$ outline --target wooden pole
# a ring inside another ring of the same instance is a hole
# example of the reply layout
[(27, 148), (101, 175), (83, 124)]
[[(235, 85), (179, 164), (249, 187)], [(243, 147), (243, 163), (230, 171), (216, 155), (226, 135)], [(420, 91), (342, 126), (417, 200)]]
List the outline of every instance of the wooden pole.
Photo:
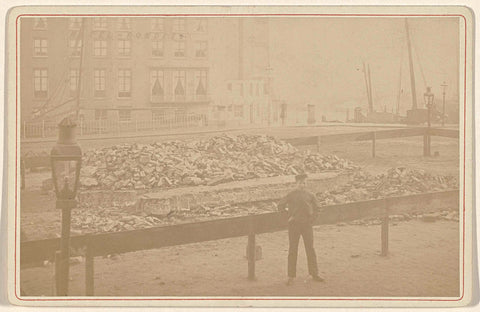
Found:
[(321, 142), (321, 136), (318, 136), (317, 139), (317, 152), (320, 152)]
[(56, 251), (55, 254), (55, 277), (56, 295), (59, 296), (62, 288), (60, 276), (61, 275), (60, 270), (61, 272), (61, 256), (60, 251)]
[(25, 183), (25, 162), (26, 161), (22, 160), (20, 162), (20, 166), (21, 182), (21, 189), (24, 190), (26, 186)]
[(423, 137), (424, 141), (423, 145), (424, 149), (424, 153), (423, 153), (425, 157), (429, 157), (431, 153), (430, 150), (430, 136), (428, 132), (428, 129), (425, 129), (425, 133)]
[(372, 86), (371, 82), (370, 67), (368, 63), (367, 65), (368, 69), (368, 78), (369, 92), (370, 96), (369, 111), (372, 112), (373, 112), (373, 104), (374, 106), (373, 99)]
[(410, 78), (411, 85), (412, 99), (412, 109), (415, 110), (417, 109), (416, 88), (415, 81), (415, 77), (413, 64), (413, 60), (411, 48), (410, 36), (409, 31), (408, 21), (409, 20), (405, 19), (405, 23), (406, 33), (408, 52), (409, 58)]
[(255, 249), (255, 234), (253, 217), (250, 222), (250, 232), (248, 236), (247, 254), (248, 264), (248, 279), (251, 280), (255, 280), (255, 262), (256, 258)]
[(371, 106), (372, 108), (372, 104), (370, 90), (368, 82), (366, 66), (365, 67), (365, 62), (363, 62), (363, 68), (365, 84), (366, 88), (368, 104), (369, 104), (369, 113), (370, 111)]
[(85, 268), (85, 280), (86, 296), (93, 296), (94, 294), (94, 257), (92, 253), (91, 249), (88, 245), (86, 249)]
[(62, 232), (60, 244), (61, 249), (60, 274), (60, 287), (58, 295), (61, 296), (68, 296), (69, 271), (70, 252), (69, 248), (70, 240), (71, 211), (72, 206), (69, 202), (63, 202), (62, 213)]
[(388, 250), (389, 230), (389, 208), (387, 203), (385, 200), (384, 215), (382, 219), (381, 230), (381, 256), (387, 256), (388, 254)]
[(375, 158), (376, 156), (376, 133), (374, 130), (372, 133), (372, 157)]

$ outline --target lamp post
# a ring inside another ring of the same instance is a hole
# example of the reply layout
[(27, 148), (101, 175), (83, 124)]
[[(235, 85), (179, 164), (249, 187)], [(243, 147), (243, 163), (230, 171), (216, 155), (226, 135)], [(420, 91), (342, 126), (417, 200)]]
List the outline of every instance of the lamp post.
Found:
[(427, 87), (425, 92), (424, 95), (425, 106), (427, 107), (427, 124), (428, 128), (426, 136), (424, 139), (425, 141), (425, 146), (424, 155), (426, 156), (430, 156), (430, 132), (429, 132), (431, 125), (431, 110), (433, 106), (434, 102), (434, 95), (431, 91), (431, 87)]
[(62, 226), (61, 235), (60, 254), (58, 258), (59, 262), (56, 265), (56, 287), (57, 295), (62, 296), (67, 296), (68, 292), (69, 270), (69, 255), (70, 235), (71, 209), (76, 207), (76, 196), (79, 184), (79, 180), (82, 154), (80, 146), (76, 143), (75, 133), (76, 123), (68, 117), (62, 120), (59, 124), (59, 136), (56, 144), (51, 151), (52, 179), (54, 184), (56, 196), (56, 208), (62, 210)]
[(446, 117), (445, 112), (445, 91), (447, 86), (445, 82), (442, 82), (444, 83), (440, 86), (443, 88), (443, 104), (442, 121), (442, 127), (446, 126), (445, 125), (445, 121)]

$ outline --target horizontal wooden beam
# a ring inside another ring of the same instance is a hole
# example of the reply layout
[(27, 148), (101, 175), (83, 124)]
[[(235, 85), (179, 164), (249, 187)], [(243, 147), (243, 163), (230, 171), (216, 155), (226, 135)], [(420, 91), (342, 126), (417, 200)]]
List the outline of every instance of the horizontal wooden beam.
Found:
[[(156, 227), (138, 230), (75, 236), (71, 238), (72, 256), (82, 254), (87, 244), (92, 256), (102, 256), (115, 253), (124, 253), (142, 250), (221, 239), (243, 236), (247, 236), (252, 225), (256, 234), (279, 231), (287, 228), (287, 214), (274, 212), (261, 214), (213, 220), (209, 221)], [(425, 211), (445, 209), (446, 205), (458, 205), (458, 190), (440, 192), (412, 195), (341, 204), (321, 207), (316, 225), (346, 222), (358, 219), (381, 216), (385, 205), (389, 205), (391, 211), (401, 211), (408, 208), (411, 212), (413, 206), (419, 211)], [(44, 260), (54, 260), (55, 251), (60, 247), (60, 239), (50, 239), (21, 242), (21, 266), (30, 266), (41, 265)]]
[(431, 128), (429, 130), (428, 128), (428, 133), (433, 136), (438, 136), (443, 137), (454, 138), (458, 139), (459, 137), (459, 130), (453, 129), (432, 128)]
[(329, 144), (342, 143), (354, 141), (365, 141), (372, 140), (374, 132), (375, 134), (375, 139), (387, 139), (407, 137), (418, 136), (422, 136), (428, 133), (433, 136), (437, 136), (453, 138), (458, 138), (459, 134), (459, 131), (454, 129), (447, 129), (419, 127), (407, 128), (393, 129), (374, 131), (369, 131), (350, 133), (333, 134), (329, 135), (314, 136), (293, 138), (283, 140), (295, 146), (304, 146), (322, 144)]

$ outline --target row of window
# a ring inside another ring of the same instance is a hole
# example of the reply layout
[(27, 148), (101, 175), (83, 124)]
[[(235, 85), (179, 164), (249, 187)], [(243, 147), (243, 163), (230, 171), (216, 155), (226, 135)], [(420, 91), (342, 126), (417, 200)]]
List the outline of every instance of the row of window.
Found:
[[(155, 69), (150, 71), (150, 93), (152, 101), (163, 101), (165, 94), (166, 77), (167, 70)], [(132, 95), (132, 73), (131, 69), (117, 69), (117, 98), (130, 98)], [(173, 77), (172, 92), (176, 99), (180, 100), (186, 96), (187, 92), (187, 71), (183, 70), (170, 71)], [(40, 68), (42, 69), (34, 69), (34, 96), (37, 98), (46, 98), (48, 91), (48, 69)], [(94, 69), (93, 73), (94, 97), (102, 98), (106, 96), (106, 88), (107, 78), (106, 69)], [(207, 70), (196, 70), (194, 73), (194, 88), (193, 93), (197, 96), (205, 96), (207, 93)], [(79, 69), (70, 69), (69, 74), (69, 87), (71, 95), (75, 95), (78, 89), (79, 77)]]
[[(186, 24), (186, 20), (181, 18), (174, 18), (172, 24), (172, 31), (175, 33), (183, 33), (187, 31)], [(105, 30), (108, 26), (108, 20), (113, 18), (101, 17), (95, 17), (93, 20), (93, 29), (100, 30)], [(163, 32), (165, 28), (165, 18), (150, 18), (151, 22), (151, 29), (154, 31)], [(202, 33), (207, 31), (207, 21), (204, 19), (194, 19), (192, 31)], [(131, 23), (131, 18), (125, 17), (118, 17), (116, 20), (118, 29), (123, 30), (127, 30), (132, 28)], [(82, 17), (69, 17), (69, 29), (81, 29), (83, 19)], [(34, 29), (39, 30), (46, 30), (48, 26), (47, 18), (35, 18), (34, 23)]]
[[(266, 84), (262, 82), (239, 82), (237, 83), (228, 83), (227, 86), (227, 90), (231, 93), (238, 96), (244, 96), (248, 94), (251, 96), (255, 96), (266, 95), (268, 94), (268, 88)], [(263, 89), (263, 93), (262, 91), (261, 89)]]
[[(48, 57), (48, 43), (47, 39), (34, 39), (34, 47), (33, 45), (34, 56), (39, 57)], [(117, 52), (119, 57), (130, 57), (132, 53), (132, 45), (131, 40), (125, 39), (119, 39), (117, 42)], [(108, 45), (107, 40), (94, 40), (93, 45), (93, 55), (97, 57), (106, 57), (107, 55)], [(164, 57), (166, 54), (164, 40), (151, 40), (151, 55), (154, 57)], [(203, 58), (207, 57), (207, 48), (208, 46), (207, 41), (194, 41), (194, 57)], [(176, 57), (185, 57), (187, 54), (185, 41), (178, 40), (173, 42), (173, 55)], [(72, 56), (81, 56), (82, 40), (71, 39), (68, 43), (69, 53)]]
[[(126, 109), (122, 109), (118, 111), (119, 122), (132, 122), (132, 110)], [(167, 120), (167, 116), (173, 114), (167, 114), (167, 112), (163, 110), (157, 111), (152, 111), (152, 120), (155, 122), (159, 122)], [(96, 121), (106, 121), (108, 118), (108, 110), (104, 109), (96, 109), (94, 117)], [(186, 113), (185, 110), (176, 110), (172, 116), (174, 120), (180, 120), (185, 117)]]

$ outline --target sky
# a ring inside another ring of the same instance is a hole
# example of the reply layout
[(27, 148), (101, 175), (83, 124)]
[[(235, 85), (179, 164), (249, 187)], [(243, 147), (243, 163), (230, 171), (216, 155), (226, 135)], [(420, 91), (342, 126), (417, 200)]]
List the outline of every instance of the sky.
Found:
[[(400, 111), (403, 115), (411, 106), (411, 94), (405, 24), (405, 18), (357, 18), (345, 17), (325, 18), (283, 17), (278, 19), (272, 18), (270, 24), (271, 58), (274, 80), (274, 88), (277, 98), (295, 106), (315, 105), (321, 109), (346, 111), (346, 107), (352, 109), (356, 106), (367, 108), (366, 88), (362, 68), (362, 62), (370, 65), (372, 90), (375, 110), (383, 110), (385, 106), (389, 112), (396, 105), (401, 67), (401, 87), (402, 91)], [(444, 81), (448, 86), (446, 92), (447, 101), (458, 100), (459, 21), (457, 18), (409, 18), (408, 21), (412, 43), (414, 69), (416, 81), (418, 107), (423, 107), (423, 94), (427, 85), (431, 86), (437, 100), (441, 100), (441, 85)]]

